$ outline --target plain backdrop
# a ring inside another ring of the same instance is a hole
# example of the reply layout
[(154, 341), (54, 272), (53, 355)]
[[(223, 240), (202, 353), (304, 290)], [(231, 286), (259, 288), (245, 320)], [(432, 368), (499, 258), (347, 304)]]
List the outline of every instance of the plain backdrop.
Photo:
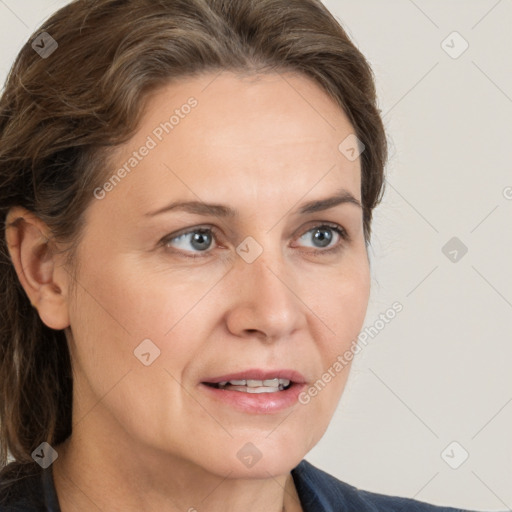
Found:
[[(371, 491), (411, 497), (422, 501), (477, 510), (512, 510), (512, 190), (512, 2), (508, 0), (324, 0), (327, 5), (369, 61), (375, 73), (380, 106), (391, 146), (384, 200), (375, 212), (371, 252), (372, 294), (365, 324), (370, 340), (356, 356), (346, 390), (324, 438), (305, 458), (343, 481)], [(63, 0), (0, 0), (1, 45), (0, 76), (2, 84), (16, 55), (44, 19), (67, 3)], [(404, 309), (383, 326), (379, 319), (397, 301)]]

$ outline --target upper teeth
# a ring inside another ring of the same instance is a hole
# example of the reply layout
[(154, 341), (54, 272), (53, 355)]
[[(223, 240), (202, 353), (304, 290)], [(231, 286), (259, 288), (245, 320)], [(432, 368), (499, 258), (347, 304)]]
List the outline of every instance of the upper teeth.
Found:
[(260, 380), (246, 379), (238, 380), (234, 380), (219, 382), (219, 386), (224, 386), (228, 384), (237, 386), (258, 387), (266, 386), (270, 387), (277, 388), (281, 385), (285, 387), (290, 384), (290, 379), (285, 379), (273, 378), (275, 379)]

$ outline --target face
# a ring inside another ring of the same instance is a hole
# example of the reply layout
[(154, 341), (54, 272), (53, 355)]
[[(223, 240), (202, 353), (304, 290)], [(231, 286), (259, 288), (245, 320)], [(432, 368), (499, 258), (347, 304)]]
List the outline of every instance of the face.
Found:
[[(68, 337), (74, 368), (74, 433), (89, 427), (108, 434), (109, 444), (123, 450), (129, 445), (157, 456), (174, 457), (217, 474), (258, 477), (289, 472), (320, 439), (328, 426), (347, 380), (349, 367), (333, 372), (337, 358), (348, 350), (362, 327), (369, 295), (370, 277), (362, 223), (360, 159), (348, 160), (337, 147), (354, 130), (344, 113), (317, 85), (300, 75), (266, 75), (244, 79), (228, 72), (179, 81), (152, 94), (137, 134), (116, 152), (111, 170), (86, 212), (86, 226), (77, 256), (80, 263), (76, 295), (69, 295), (70, 332)], [(249, 382), (253, 393), (244, 388), (213, 388), (213, 381), (243, 380), (272, 382)], [(346, 198), (321, 207), (304, 207), (333, 196)], [(290, 388), (278, 392), (273, 377), (291, 380)], [(315, 396), (307, 392), (319, 379), (323, 381)], [(199, 203), (185, 208), (169, 205), (184, 202)], [(262, 458), (252, 466), (250, 456)], [(322, 377), (331, 368), (330, 379)]]

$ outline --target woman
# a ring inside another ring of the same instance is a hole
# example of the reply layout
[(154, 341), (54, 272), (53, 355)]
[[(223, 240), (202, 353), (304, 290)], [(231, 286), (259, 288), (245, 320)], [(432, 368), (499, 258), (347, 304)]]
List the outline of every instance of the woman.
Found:
[[(370, 280), (368, 256), (372, 212), (382, 197), (387, 148), (369, 64), (319, 0), (79, 0), (61, 9), (41, 27), (17, 58), (0, 102), (0, 206), (5, 225), (2, 235), (1, 356), (1, 510), (248, 511), (297, 511), (456, 510), (360, 490), (327, 474), (302, 459), (323, 436), (345, 386), (350, 365), (336, 365), (337, 356), (348, 351), (361, 328), (368, 301)], [(319, 391), (316, 382), (329, 382)]]

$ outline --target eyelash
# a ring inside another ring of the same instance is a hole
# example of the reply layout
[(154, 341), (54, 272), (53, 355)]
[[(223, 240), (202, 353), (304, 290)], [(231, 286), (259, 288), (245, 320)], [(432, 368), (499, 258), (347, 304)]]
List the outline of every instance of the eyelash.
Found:
[[(325, 222), (307, 230), (297, 238), (301, 238), (305, 234), (323, 228), (327, 228), (331, 229), (337, 233), (342, 241), (327, 249), (321, 249), (310, 251), (302, 251), (318, 256), (326, 254), (337, 253), (343, 248), (344, 244), (350, 242), (351, 240), (346, 230), (341, 225)], [(199, 232), (213, 234), (214, 241), (217, 241), (218, 231), (216, 227), (212, 226), (198, 226), (186, 231), (163, 238), (160, 243), (167, 249), (168, 244), (177, 238)], [(185, 252), (178, 250), (172, 250), (176, 253), (192, 259), (209, 257), (213, 251), (211, 250), (202, 251), (190, 254), (189, 251)]]

